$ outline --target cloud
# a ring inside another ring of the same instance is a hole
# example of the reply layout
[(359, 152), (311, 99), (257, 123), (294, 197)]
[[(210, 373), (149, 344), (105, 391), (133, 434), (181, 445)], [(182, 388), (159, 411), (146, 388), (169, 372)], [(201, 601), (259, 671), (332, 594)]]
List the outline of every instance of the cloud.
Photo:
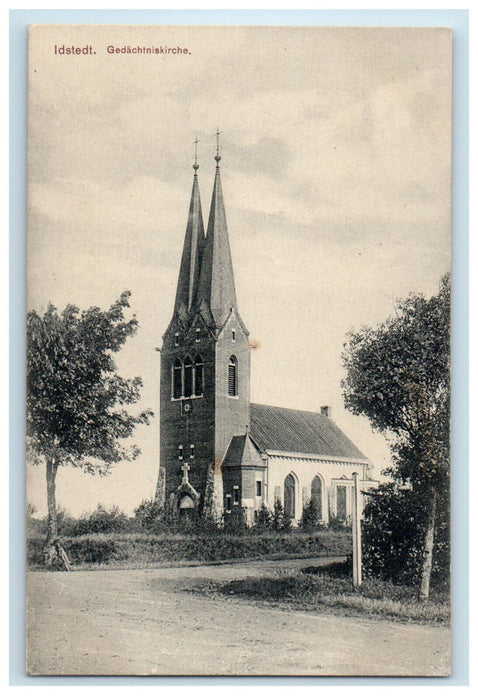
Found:
[[(109, 305), (125, 288), (132, 291), (132, 308), (139, 318), (140, 329), (118, 358), (124, 374), (144, 377), (144, 406), (157, 407), (159, 355), (155, 352), (171, 315), (192, 184), (193, 139), (199, 136), (200, 188), (206, 221), (213, 182), (216, 126), (221, 129), (222, 179), (241, 316), (260, 343), (252, 358), (252, 395), (255, 400), (316, 410), (320, 403), (332, 404), (338, 422), (371, 458), (380, 461), (387, 452), (363, 424), (340, 408), (340, 351), (349, 328), (379, 322), (392, 312), (395, 300), (413, 290), (431, 294), (449, 265), (450, 165), (450, 34), (444, 30), (341, 28), (236, 28), (51, 26), (34, 32), (30, 42), (28, 303), (39, 310), (50, 300), (61, 308), (68, 303)], [(101, 500), (113, 504), (132, 482), (144, 485), (124, 500), (129, 509), (152, 494), (158, 463), (158, 418), (138, 435), (145, 455), (134, 465), (121, 465), (105, 486), (78, 475), (79, 509)], [(107, 55), (105, 47), (109, 44), (181, 44), (191, 48), (191, 55), (177, 60)], [(98, 58), (89, 62), (60, 62), (49, 49), (59, 42), (94, 43)], [(59, 480), (60, 498), (67, 498), (67, 487)], [(138, 482), (130, 476), (137, 469)]]

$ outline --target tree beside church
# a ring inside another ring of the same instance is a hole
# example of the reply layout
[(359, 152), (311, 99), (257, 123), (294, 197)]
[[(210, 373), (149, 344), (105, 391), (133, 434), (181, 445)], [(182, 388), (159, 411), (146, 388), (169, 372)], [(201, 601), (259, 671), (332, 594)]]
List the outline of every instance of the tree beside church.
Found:
[(117, 375), (114, 355), (137, 330), (138, 322), (134, 316), (127, 321), (124, 316), (125, 309), (129, 307), (129, 292), (124, 292), (108, 310), (103, 311), (96, 307), (81, 312), (70, 304), (60, 313), (51, 304), (43, 316), (31, 310), (27, 316), (27, 385), (26, 420), (27, 447), (32, 463), (44, 463), (46, 472), (48, 519), (48, 530), (45, 548), (45, 558), (47, 563), (54, 554), (53, 544), (58, 536), (56, 497), (56, 478), (59, 467), (65, 465), (81, 468), (86, 472), (103, 475), (108, 473), (114, 464), (124, 460), (133, 460), (139, 455), (139, 448), (127, 442), (137, 424), (148, 423), (152, 413), (148, 409), (135, 415), (129, 413), (126, 408), (139, 400), (142, 381), (139, 377), (127, 379)]
[(388, 437), (394, 459), (390, 474), (399, 484), (409, 486), (413, 489), (416, 502), (420, 502), (425, 521), (423, 528), (420, 598), (428, 599), (438, 508), (444, 509), (448, 520), (448, 509), (450, 466), (450, 276), (446, 275), (441, 279), (439, 293), (427, 299), (420, 295), (412, 294), (398, 305), (395, 315), (375, 328), (364, 328), (359, 332), (350, 334), (344, 353), (344, 361), (347, 374), (343, 384), (346, 406), (354, 413), (368, 417), (373, 427)]

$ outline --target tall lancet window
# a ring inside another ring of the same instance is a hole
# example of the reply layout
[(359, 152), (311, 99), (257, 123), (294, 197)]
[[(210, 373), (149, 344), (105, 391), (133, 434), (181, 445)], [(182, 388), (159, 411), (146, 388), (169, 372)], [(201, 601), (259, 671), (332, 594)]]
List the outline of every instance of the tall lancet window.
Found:
[(173, 364), (172, 381), (172, 395), (174, 399), (179, 399), (182, 395), (182, 373), (183, 367), (182, 362), (179, 358), (175, 359)]
[(228, 367), (228, 392), (229, 396), (237, 396), (238, 394), (237, 359), (235, 356), (231, 356), (229, 360)]
[(191, 358), (187, 356), (184, 362), (184, 396), (188, 397), (192, 396), (193, 392), (193, 366)]
[(203, 392), (203, 361), (199, 353), (194, 360), (194, 368), (195, 370), (194, 375), (195, 383), (194, 388), (194, 392), (195, 396), (202, 396)]
[(319, 520), (323, 520), (323, 510), (322, 506), (323, 500), (323, 496), (322, 481), (321, 477), (317, 475), (313, 479), (311, 485), (311, 500), (315, 503), (317, 510), (317, 516)]
[(289, 518), (295, 518), (296, 485), (294, 477), (292, 474), (288, 474), (284, 481), (284, 515)]

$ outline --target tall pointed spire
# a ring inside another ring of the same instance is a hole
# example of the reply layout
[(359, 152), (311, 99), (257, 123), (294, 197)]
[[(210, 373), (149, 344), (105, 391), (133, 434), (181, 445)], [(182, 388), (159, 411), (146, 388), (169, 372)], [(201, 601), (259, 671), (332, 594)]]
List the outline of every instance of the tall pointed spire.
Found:
[(233, 270), (221, 183), (219, 163), (221, 159), (219, 152), (219, 131), (216, 131), (217, 149), (215, 158), (216, 164), (216, 171), (209, 218), (198, 289), (198, 301), (200, 305), (207, 303), (216, 325), (220, 325), (224, 322), (232, 307), (237, 307)]
[(192, 305), (196, 295), (198, 286), (200, 262), (204, 243), (204, 228), (198, 182), (197, 171), (199, 167), (197, 160), (197, 148), (198, 138), (195, 142), (195, 159), (193, 167), (194, 171), (193, 184), (188, 219), (180, 268), (174, 309), (182, 318), (186, 317)]

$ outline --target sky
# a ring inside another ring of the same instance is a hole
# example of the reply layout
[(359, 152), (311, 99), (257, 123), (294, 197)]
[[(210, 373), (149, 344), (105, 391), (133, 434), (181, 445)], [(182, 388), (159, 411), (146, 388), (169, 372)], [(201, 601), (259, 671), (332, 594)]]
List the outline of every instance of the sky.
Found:
[[(137, 429), (134, 440), (143, 453), (135, 462), (116, 465), (108, 477), (91, 476), (63, 466), (57, 476), (57, 503), (75, 516), (97, 507), (117, 505), (130, 514), (143, 499), (153, 497), (159, 465), (159, 354), (156, 350), (171, 318), (192, 184), (193, 140), (198, 137), (199, 183), (204, 217), (207, 221), (214, 176), (215, 130), (221, 130), (221, 172), (239, 309), (252, 337), (251, 401), (313, 411), (330, 404), (333, 419), (373, 462), (377, 478), (391, 460), (384, 437), (372, 433), (367, 419), (351, 415), (343, 406), (341, 353), (349, 331), (376, 325), (395, 313), (397, 301), (412, 292), (432, 295), (450, 264), (451, 92), (451, 32), (442, 29), (95, 26), (38, 25), (31, 29), (29, 51), (27, 305), (42, 314), (49, 302), (62, 309), (67, 305), (109, 307), (125, 289), (131, 291), (131, 311), (139, 319), (140, 329), (116, 358), (122, 375), (143, 377), (141, 408), (151, 408), (156, 415), (149, 425)], [(41, 466), (27, 466), (28, 499), (41, 515), (46, 512), (45, 473)], [(147, 46), (188, 48), (185, 54), (108, 53), (107, 47)], [(59, 46), (92, 47), (89, 54), (58, 54)]]

